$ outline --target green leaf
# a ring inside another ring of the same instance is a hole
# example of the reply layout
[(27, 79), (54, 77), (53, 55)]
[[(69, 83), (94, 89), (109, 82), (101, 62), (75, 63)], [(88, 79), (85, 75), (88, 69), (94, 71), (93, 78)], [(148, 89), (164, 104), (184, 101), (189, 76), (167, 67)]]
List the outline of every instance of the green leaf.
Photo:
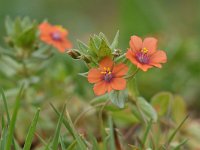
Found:
[(16, 18), (13, 25), (14, 29), (13, 38), (17, 38), (19, 34), (23, 31), (23, 28), (21, 24), (21, 20), (18, 16), (18, 18)]
[(88, 72), (83, 72), (85, 73), (78, 73), (78, 75), (82, 76), (87, 78), (88, 76)]
[(184, 100), (181, 96), (176, 96), (178, 95), (174, 96), (172, 110), (172, 117), (176, 123), (179, 123), (185, 118), (187, 110), (186, 109), (186, 104)]
[(98, 49), (95, 42), (94, 41), (92, 37), (90, 37), (89, 43), (90, 51), (88, 52), (92, 53), (90, 54), (96, 56), (98, 52)]
[(109, 93), (109, 97), (112, 103), (119, 107), (120, 108), (124, 108), (125, 102), (128, 98), (128, 94), (127, 90), (123, 90), (117, 91), (119, 90), (114, 90)]
[(13, 137), (16, 120), (18, 112), (20, 105), (20, 101), (23, 91), (23, 86), (22, 86), (16, 99), (15, 105), (13, 113), (8, 129), (8, 133), (6, 145), (6, 150), (10, 150), (11, 148), (11, 142), (13, 141)]
[(117, 48), (118, 47), (119, 35), (119, 30), (118, 30), (113, 41), (111, 45), (111, 49), (113, 50)]
[(156, 123), (158, 116), (157, 118), (157, 114), (153, 107), (152, 107), (150, 103), (149, 103), (142, 97), (138, 97), (137, 102), (136, 100), (137, 105), (141, 110), (144, 114), (147, 119), (150, 120), (152, 119), (154, 123), (155, 121)]
[(37, 123), (38, 121), (40, 110), (39, 108), (36, 113), (29, 129), (25, 142), (23, 150), (30, 150), (32, 142), (36, 128)]
[(36, 25), (33, 25), (29, 28), (28, 28), (21, 33), (17, 39), (16, 43), (20, 46), (26, 48), (32, 48), (34, 43), (36, 39), (37, 27)]
[(95, 35), (92, 37), (95, 44), (98, 50), (100, 48), (101, 42), (102, 40), (99, 36)]
[(79, 41), (77, 41), (80, 52), (82, 52), (82, 53), (87, 55), (89, 51), (89, 47), (85, 44), (82, 42), (78, 40)]
[(133, 113), (128, 111), (130, 110), (123, 110), (125, 111), (120, 111), (116, 112), (118, 111), (113, 111), (112, 114), (113, 119), (116, 123), (119, 122), (119, 123), (124, 125), (128, 125), (132, 124), (137, 123), (139, 122), (137, 118), (134, 114), (131, 114)]
[(105, 41), (108, 46), (110, 47), (109, 41), (108, 40), (106, 36), (101, 32), (99, 34), (99, 38)]
[(53, 150), (57, 150), (58, 149), (59, 139), (59, 138), (61, 127), (63, 120), (64, 113), (66, 106), (67, 105), (65, 105), (61, 114), (59, 117), (59, 121), (58, 121), (56, 129), (52, 143), (52, 148)]
[(96, 97), (89, 102), (91, 103), (89, 104), (94, 105), (105, 102), (108, 100), (108, 94), (106, 94)]
[(167, 114), (169, 110), (172, 105), (170, 104), (172, 104), (173, 96), (170, 92), (161, 92), (152, 97), (151, 102), (152, 105), (157, 112), (159, 116), (162, 116)]
[(101, 58), (103, 58), (107, 56), (111, 56), (112, 54), (112, 52), (110, 48), (104, 39), (102, 39), (100, 47), (98, 52), (98, 56)]
[(136, 118), (137, 119), (141, 122), (142, 122), (142, 117), (138, 111), (137, 107), (134, 105), (129, 106), (131, 107), (131, 110), (133, 114)]
[(5, 23), (5, 27), (6, 29), (7, 35), (12, 35), (13, 31), (13, 22), (10, 17), (6, 17)]

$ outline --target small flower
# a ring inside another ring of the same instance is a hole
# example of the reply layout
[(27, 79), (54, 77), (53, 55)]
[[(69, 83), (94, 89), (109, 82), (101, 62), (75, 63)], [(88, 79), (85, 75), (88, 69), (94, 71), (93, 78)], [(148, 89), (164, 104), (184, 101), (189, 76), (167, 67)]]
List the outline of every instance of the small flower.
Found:
[(65, 49), (73, 47), (72, 46), (71, 42), (66, 38), (66, 37), (68, 33), (68, 31), (62, 27), (60, 26), (54, 26), (48, 23), (48, 22), (44, 22), (39, 25), (40, 35), (40, 39), (44, 42), (48, 44), (52, 45), (56, 48), (61, 52), (65, 52)]
[(88, 81), (91, 83), (95, 83), (93, 90), (96, 95), (102, 95), (113, 90), (122, 90), (126, 88), (126, 81), (123, 77), (125, 76), (128, 71), (128, 67), (125, 64), (121, 63), (115, 65), (111, 58), (109, 57), (105, 57), (104, 59), (100, 61), (99, 66), (99, 68), (94, 68), (89, 70), (88, 75)]
[(129, 48), (126, 54), (127, 59), (128, 59), (139, 68), (144, 71), (146, 71), (150, 68), (155, 67), (161, 68), (162, 67), (161, 63), (166, 63), (167, 61), (167, 57), (165, 52), (161, 50), (157, 50), (157, 39), (150, 37), (145, 38), (143, 42), (140, 37), (136, 36), (131, 36), (130, 45), (130, 50)]

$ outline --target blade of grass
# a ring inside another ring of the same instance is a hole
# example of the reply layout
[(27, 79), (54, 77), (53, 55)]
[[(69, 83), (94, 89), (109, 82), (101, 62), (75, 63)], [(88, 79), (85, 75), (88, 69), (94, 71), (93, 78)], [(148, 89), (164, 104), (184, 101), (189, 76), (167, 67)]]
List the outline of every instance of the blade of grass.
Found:
[(50, 141), (46, 144), (45, 149), (46, 150), (53, 150), (50, 148), (51, 142), (52, 141)]
[(41, 109), (38, 109), (35, 115), (30, 127), (26, 138), (23, 150), (30, 150), (30, 149), (34, 135), (35, 129), (36, 131), (36, 126), (38, 121), (40, 110)]
[(75, 139), (68, 147), (66, 150), (74, 150), (77, 143), (77, 141)]
[(23, 91), (23, 86), (22, 86), (16, 99), (14, 110), (10, 123), (8, 129), (8, 133), (6, 145), (6, 150), (10, 150), (11, 148), (11, 146), (13, 139), (14, 130), (17, 116), (20, 105), (20, 101)]
[[(71, 128), (69, 124), (65, 119), (64, 117), (63, 122), (66, 128), (74, 138), (75, 138), (75, 137)], [(56, 109), (52, 103), (50, 103), (50, 105), (53, 109), (57, 115), (58, 116), (60, 116), (60, 114), (57, 109)]]
[(7, 130), (8, 130), (6, 126), (2, 131), (1, 140), (1, 145), (0, 149), (3, 150), (5, 149), (6, 142), (7, 136), (6, 138), (7, 134)]
[(72, 129), (73, 133), (78, 144), (78, 148), (82, 150), (86, 150), (87, 148), (84, 141), (83, 140), (80, 136), (78, 132), (76, 130), (69, 115), (68, 111), (66, 111), (67, 116), (67, 120), (69, 124), (71, 129)]
[(152, 119), (147, 123), (147, 127), (144, 134), (142, 141), (144, 146), (145, 146), (146, 141), (150, 131), (153, 121)]
[[(87, 149), (79, 134), (75, 129), (75, 127), (74, 127), (70, 117), (67, 111), (66, 109), (67, 115), (67, 119), (66, 121), (64, 117), (63, 122), (65, 126), (77, 142), (78, 144), (79, 149), (87, 150), (85, 149)], [(60, 116), (60, 114), (57, 109), (53, 106), (54, 105), (50, 103), (51, 106), (58, 116)]]
[(65, 146), (64, 141), (61, 135), (60, 134), (60, 138), (59, 139), (61, 144), (61, 148), (62, 150), (66, 150)]
[(97, 141), (95, 137), (95, 136), (92, 135), (92, 133), (89, 133), (89, 137), (92, 142), (92, 149), (99, 150), (98, 142)]
[(2, 114), (2, 119), (0, 120), (2, 120), (1, 124), (2, 128), (2, 131), (5, 127), (5, 123), (4, 116)]
[(66, 105), (65, 105), (60, 116), (59, 115), (59, 120), (57, 124), (56, 130), (53, 140), (52, 144), (52, 148), (53, 150), (57, 150), (58, 149), (59, 139), (59, 138), (61, 127), (63, 120), (64, 112), (66, 108)]
[(8, 124), (10, 123), (10, 117), (7, 104), (6, 100), (7, 102), (3, 89), (1, 89), (1, 93), (4, 105), (6, 112), (6, 113)]
[(186, 140), (183, 140), (180, 144), (176, 146), (173, 150), (180, 150), (181, 146), (183, 146), (188, 140), (189, 139), (184, 139)]
[(110, 136), (110, 150), (116, 150), (115, 143), (114, 135), (114, 131), (113, 124), (111, 116), (109, 116), (109, 122)]
[(45, 150), (49, 150), (50, 148), (50, 144), (51, 138), (47, 144), (44, 139), (39, 135), (36, 133), (36, 135), (43, 144), (44, 146), (45, 144)]
[(176, 134), (180, 129), (186, 120), (188, 119), (189, 115), (187, 115), (179, 125), (171, 135), (168, 140), (167, 143), (167, 145), (169, 145), (175, 136)]

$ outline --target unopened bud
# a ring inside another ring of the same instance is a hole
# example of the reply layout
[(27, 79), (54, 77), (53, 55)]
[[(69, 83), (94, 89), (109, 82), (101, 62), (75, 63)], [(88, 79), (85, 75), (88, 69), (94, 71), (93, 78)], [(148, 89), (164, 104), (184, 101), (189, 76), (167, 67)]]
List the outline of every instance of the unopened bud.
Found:
[(113, 55), (115, 56), (113, 57), (119, 57), (121, 55), (122, 51), (119, 49), (114, 49)]
[(82, 54), (79, 58), (83, 60), (87, 63), (90, 63), (91, 61), (89, 57), (83, 55)]
[(67, 49), (67, 54), (69, 54), (72, 58), (77, 59), (81, 59), (79, 57), (81, 56), (79, 52), (78, 51), (73, 49), (69, 49), (68, 51)]

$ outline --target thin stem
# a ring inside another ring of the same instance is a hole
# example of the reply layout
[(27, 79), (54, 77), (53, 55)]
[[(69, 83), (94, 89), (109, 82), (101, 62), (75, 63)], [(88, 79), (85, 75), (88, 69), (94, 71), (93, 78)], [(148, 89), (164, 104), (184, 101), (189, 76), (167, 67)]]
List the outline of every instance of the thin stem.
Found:
[(101, 108), (99, 112), (99, 118), (100, 124), (100, 128), (102, 139), (103, 145), (103, 149), (107, 149), (106, 146), (106, 137), (105, 139), (106, 134), (104, 129), (103, 120), (103, 116), (102, 118), (103, 111), (105, 107), (110, 101), (108, 99)]
[(134, 72), (130, 75), (125, 77), (125, 79), (129, 79), (135, 76), (139, 70), (139, 68), (138, 68), (134, 71), (136, 72)]
[(144, 114), (143, 113), (137, 104), (137, 103), (136, 101), (135, 105), (138, 111), (142, 118), (144, 123), (146, 124), (144, 125), (147, 125), (147, 121)]
[(103, 106), (104, 106), (106, 102), (104, 103), (102, 103), (95, 105), (91, 108), (89, 108), (81, 113), (81, 114), (77, 116), (74, 122), (74, 126), (78, 125), (77, 124), (81, 119), (83, 117), (90, 111), (96, 108), (96, 107)]

